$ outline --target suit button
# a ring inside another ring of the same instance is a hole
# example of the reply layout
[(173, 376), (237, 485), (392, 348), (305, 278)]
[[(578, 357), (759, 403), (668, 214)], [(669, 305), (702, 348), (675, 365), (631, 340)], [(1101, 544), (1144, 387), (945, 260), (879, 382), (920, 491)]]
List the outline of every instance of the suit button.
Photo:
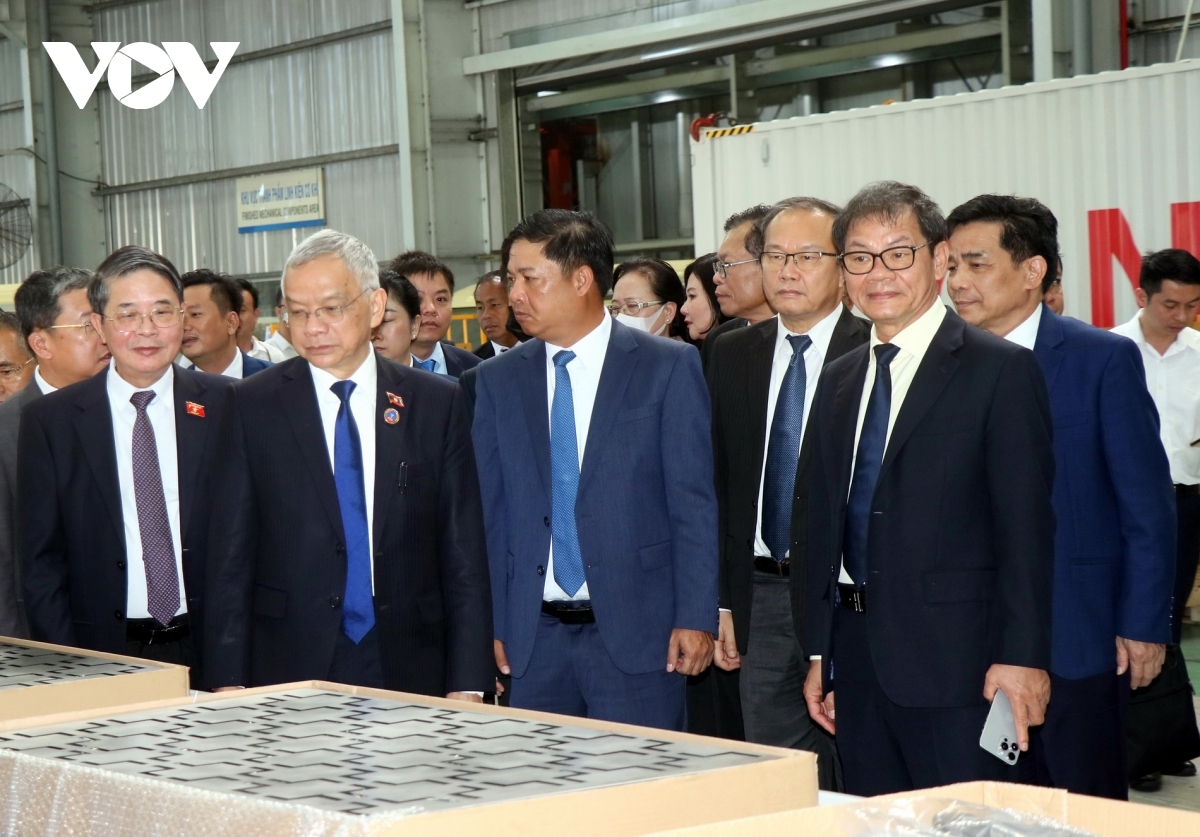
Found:
[(114, 611), (114, 616), (116, 620), (124, 620), (124, 613), (120, 610)]
[(122, 561), (118, 561), (120, 562), (117, 562), (117, 568), (120, 570), (125, 570), (126, 568), (126, 563)]
[(335, 547), (335, 552), (338, 554), (343, 554), (345, 551), (345, 546), (339, 542)]
[(536, 570), (536, 571), (539, 576), (543, 576), (545, 571), (543, 566), (538, 566)]
[(546, 527), (550, 527), (551, 523), (550, 518), (548, 517), (544, 517), (544, 524)]
[(337, 608), (341, 606), (342, 601), (339, 596), (332, 596), (329, 601), (332, 608)]

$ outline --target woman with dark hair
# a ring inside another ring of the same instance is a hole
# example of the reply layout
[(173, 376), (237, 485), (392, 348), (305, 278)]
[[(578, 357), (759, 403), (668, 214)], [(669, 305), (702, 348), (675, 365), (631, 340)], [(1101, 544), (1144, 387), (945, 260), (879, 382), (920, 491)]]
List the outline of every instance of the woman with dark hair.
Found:
[(683, 285), (674, 269), (666, 262), (656, 258), (641, 257), (621, 263), (614, 270), (613, 296), (610, 311), (616, 319), (629, 327), (678, 340), (688, 342), (687, 332), (680, 309), (685, 301)]
[(411, 344), (419, 332), (421, 318), (419, 293), (407, 278), (397, 272), (385, 269), (379, 273), (380, 286), (387, 291), (387, 299), (383, 321), (375, 329), (372, 335), (372, 344), (380, 355), (403, 365), (412, 366)]
[(704, 341), (711, 330), (730, 319), (723, 315), (716, 300), (714, 279), (716, 260), (716, 253), (711, 253), (700, 257), (686, 267), (684, 272), (686, 301), (681, 309), (691, 342), (699, 346)]

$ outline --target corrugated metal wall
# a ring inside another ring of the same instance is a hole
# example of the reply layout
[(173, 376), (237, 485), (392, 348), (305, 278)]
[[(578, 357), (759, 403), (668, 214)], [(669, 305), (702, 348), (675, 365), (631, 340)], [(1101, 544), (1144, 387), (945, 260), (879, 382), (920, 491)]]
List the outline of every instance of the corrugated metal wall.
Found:
[[(229, 66), (203, 111), (198, 109), (180, 81), (166, 102), (148, 111), (124, 108), (105, 87), (99, 91), (103, 177), (108, 185), (120, 185), (379, 147), (399, 142), (394, 115), (392, 32), (389, 27), (363, 35)], [(313, 228), (237, 234), (234, 179), (114, 194), (105, 198), (110, 249), (134, 242), (160, 250), (184, 270), (204, 266), (239, 275), (278, 271), (295, 242), (313, 232)], [(389, 20), (389, 0), (229, 0), (200, 3), (158, 0), (150, 3), (96, 10), (94, 20), (97, 41), (189, 41), (208, 53), (209, 41), (241, 41), (238, 55)], [(401, 205), (397, 181), (399, 156), (391, 155), (332, 163), (325, 166), (327, 224), (362, 238), (384, 260), (401, 250)]]
[[(27, 152), (15, 150), (32, 146), (32, 137), (28, 136), (27, 115), (23, 107), (0, 111), (0, 181), (20, 197), (31, 201), (31, 215), (36, 211), (34, 158)], [(21, 47), (9, 39), (0, 39), (0, 106), (14, 105), (23, 101), (25, 80), (24, 59)], [(0, 284), (19, 283), (33, 270), (37, 262), (36, 229), (35, 239), (24, 255), (8, 268), (0, 268)]]
[[(724, 217), (749, 205), (807, 193), (843, 203), (862, 185), (878, 179), (895, 179), (920, 185), (948, 211), (960, 202), (987, 191), (1036, 196), (1059, 217), (1067, 314), (1091, 319), (1087, 211), (1119, 207), (1127, 217), (1136, 245), (1143, 251), (1171, 246), (1170, 204), (1200, 200), (1200, 62), (1187, 62), (867, 109), (758, 124), (753, 133), (694, 143), (693, 191), (697, 252), (715, 249)], [(1117, 266), (1115, 321), (1123, 322), (1137, 311), (1131, 287)], [(763, 145), (771, 151), (764, 164)]]

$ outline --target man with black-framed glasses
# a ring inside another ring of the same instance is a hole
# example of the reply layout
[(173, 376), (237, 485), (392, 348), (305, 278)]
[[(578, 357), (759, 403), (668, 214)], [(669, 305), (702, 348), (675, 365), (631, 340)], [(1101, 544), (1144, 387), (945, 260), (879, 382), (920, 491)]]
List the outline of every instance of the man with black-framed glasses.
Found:
[(765, 297), (762, 284), (762, 270), (757, 255), (748, 247), (756, 226), (770, 211), (771, 207), (759, 204), (731, 215), (724, 224), (725, 235), (718, 249), (714, 275), (715, 295), (722, 314), (731, 319), (709, 332), (702, 348), (702, 361), (707, 371), (719, 337), (732, 331), (767, 320), (774, 315)]
[(37, 399), (25, 411), (20, 427), (18, 459), (18, 537), (25, 574), (22, 585), (33, 639), (190, 666), (193, 685), (202, 682), (200, 648), (196, 639), (203, 613), (203, 574), (212, 492), (210, 479), (224, 390), (230, 380), (173, 365), (182, 343), (183, 297), (180, 275), (168, 258), (144, 248), (129, 245), (114, 252), (100, 266), (88, 286), (91, 325), (113, 356), (107, 372)]

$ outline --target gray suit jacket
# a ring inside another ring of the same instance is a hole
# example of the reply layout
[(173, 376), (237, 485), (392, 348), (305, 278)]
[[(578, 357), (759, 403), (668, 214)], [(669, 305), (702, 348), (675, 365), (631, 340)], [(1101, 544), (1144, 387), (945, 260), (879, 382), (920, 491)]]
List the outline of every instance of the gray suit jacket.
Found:
[(21, 588), (21, 569), (17, 551), (16, 512), (18, 434), (23, 407), (43, 395), (34, 379), (23, 390), (0, 404), (0, 636), (23, 638), (30, 638), (30, 633)]

